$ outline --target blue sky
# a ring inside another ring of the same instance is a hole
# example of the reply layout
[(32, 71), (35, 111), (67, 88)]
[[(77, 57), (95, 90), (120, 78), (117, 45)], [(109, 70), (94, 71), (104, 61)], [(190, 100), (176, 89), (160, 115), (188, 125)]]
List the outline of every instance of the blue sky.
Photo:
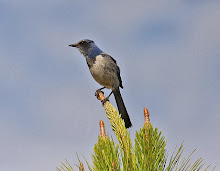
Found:
[[(206, 163), (220, 167), (219, 158), (220, 149), (219, 145), (220, 119), (219, 113), (220, 99), (220, 66), (220, 33), (219, 8), (220, 2), (216, 0), (202, 1), (190, 0), (128, 1), (113, 1), (109, 2), (85, 0), (81, 1), (37, 0), (30, 1), (24, 0), (0, 0), (0, 134), (1, 138), (0, 153), (0, 170), (15, 170), (19, 171), (40, 170), (54, 170), (66, 158), (72, 163), (77, 163), (76, 152), (90, 160), (91, 153), (99, 132), (99, 120), (104, 120), (108, 133), (112, 134), (109, 122), (99, 101), (94, 96), (94, 91), (100, 87), (93, 79), (90, 74), (83, 56), (75, 49), (68, 47), (68, 44), (77, 42), (82, 39), (86, 38), (94, 40), (101, 49), (115, 58), (120, 66), (124, 89), (121, 91), (134, 127), (129, 130), (133, 139), (136, 132), (143, 124), (143, 108), (147, 107), (150, 112), (151, 123), (162, 131), (167, 140), (167, 148), (171, 155), (176, 145), (180, 145), (184, 141), (187, 156), (194, 148), (198, 148), (194, 158), (203, 157)], [(114, 98), (110, 101), (115, 105)], [(110, 93), (107, 89), (106, 94)]]

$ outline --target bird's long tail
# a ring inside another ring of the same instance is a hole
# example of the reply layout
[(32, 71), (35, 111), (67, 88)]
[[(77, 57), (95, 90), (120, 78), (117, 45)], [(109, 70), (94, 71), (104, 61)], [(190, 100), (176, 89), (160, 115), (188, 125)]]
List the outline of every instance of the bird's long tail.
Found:
[(132, 123), (131, 122), (125, 106), (119, 89), (118, 87), (117, 89), (113, 91), (113, 92), (116, 102), (119, 112), (121, 115), (121, 116), (125, 123), (125, 127), (128, 128), (132, 126)]

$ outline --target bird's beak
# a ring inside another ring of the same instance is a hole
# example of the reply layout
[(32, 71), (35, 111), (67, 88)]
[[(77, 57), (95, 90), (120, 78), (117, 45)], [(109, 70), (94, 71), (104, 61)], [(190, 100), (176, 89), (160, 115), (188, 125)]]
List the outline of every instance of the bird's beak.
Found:
[(73, 47), (77, 47), (77, 44), (71, 44), (68, 46)]

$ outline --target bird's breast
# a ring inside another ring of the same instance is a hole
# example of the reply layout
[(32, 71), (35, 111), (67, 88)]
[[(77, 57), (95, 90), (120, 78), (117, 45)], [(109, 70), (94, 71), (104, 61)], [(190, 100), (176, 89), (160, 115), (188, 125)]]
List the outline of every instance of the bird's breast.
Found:
[(103, 86), (104, 86), (110, 90), (117, 81), (117, 79), (115, 73), (108, 69), (109, 67), (109, 61), (102, 56), (103, 55), (98, 55), (97, 57), (96, 55), (95, 61), (90, 69), (90, 71), (93, 77), (97, 82)]
[(105, 64), (105, 60), (103, 56), (101, 55), (99, 55), (95, 57), (95, 61), (93, 67), (94, 65), (94, 67), (99, 69), (100, 68), (104, 68)]

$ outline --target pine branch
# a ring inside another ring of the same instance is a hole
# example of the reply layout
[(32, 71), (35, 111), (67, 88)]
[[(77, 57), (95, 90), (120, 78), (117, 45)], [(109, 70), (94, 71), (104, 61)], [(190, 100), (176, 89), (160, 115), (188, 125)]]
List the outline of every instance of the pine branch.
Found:
[[(129, 170), (136, 170), (136, 159), (134, 155), (134, 151), (133, 149), (131, 140), (128, 129), (126, 129), (124, 121), (121, 117), (118, 112), (112, 105), (108, 100), (107, 102), (103, 104), (104, 108), (105, 108), (106, 114), (109, 119), (113, 130), (119, 142), (122, 155), (123, 169), (124, 170), (128, 171)], [(97, 97), (101, 101), (105, 99), (104, 95), (103, 95), (100, 91)]]
[(145, 118), (145, 122), (143, 128), (140, 129), (139, 132), (136, 132), (135, 145), (135, 154), (137, 158), (138, 166), (138, 170), (155, 170), (160, 171), (158, 170), (163, 170), (165, 166), (167, 154), (165, 149), (166, 143), (163, 136), (161, 138), (161, 132), (158, 132), (157, 128), (155, 129), (154, 130), (150, 122), (148, 109), (147, 111), (146, 107), (144, 110)]
[(120, 164), (119, 151), (118, 153), (119, 146), (117, 145), (115, 145), (114, 141), (106, 135), (103, 121), (100, 121), (100, 135), (98, 138), (98, 142), (95, 144), (94, 149), (94, 154), (92, 155), (93, 165), (94, 163), (93, 170), (97, 171), (104, 170), (120, 170)]
[[(124, 121), (121, 116), (117, 111), (112, 105), (109, 101), (103, 104), (103, 105), (110, 122), (113, 130), (119, 143), (119, 145), (113, 141), (113, 139), (108, 136), (105, 131), (104, 122), (100, 120), (100, 134), (98, 137), (98, 141), (94, 147), (94, 152), (92, 155), (92, 160), (93, 164), (91, 168), (86, 159), (86, 162), (90, 171), (107, 171), (105, 170), (114, 171), (118, 171), (122, 170), (127, 171), (167, 171), (197, 171), (202, 170), (204, 164), (202, 158), (198, 158), (195, 162), (192, 162), (191, 158), (195, 150), (186, 158), (183, 158), (183, 143), (178, 149), (175, 153), (175, 149), (168, 163), (167, 162), (168, 154), (167, 154), (165, 137), (161, 135), (163, 134), (157, 128), (153, 128), (149, 118), (149, 112), (146, 107), (144, 110), (145, 121), (142, 128), (138, 131), (136, 131), (135, 145), (133, 148), (132, 144), (128, 129), (126, 129)], [(56, 171), (73, 171), (73, 169), (67, 160), (66, 163), (62, 163), (62, 165)], [(81, 162), (78, 157), (79, 163), (77, 166), (80, 171), (84, 171), (84, 167), (82, 162)], [(100, 92), (97, 97), (101, 101), (105, 99), (104, 95)], [(209, 166), (203, 170), (208, 171)]]

